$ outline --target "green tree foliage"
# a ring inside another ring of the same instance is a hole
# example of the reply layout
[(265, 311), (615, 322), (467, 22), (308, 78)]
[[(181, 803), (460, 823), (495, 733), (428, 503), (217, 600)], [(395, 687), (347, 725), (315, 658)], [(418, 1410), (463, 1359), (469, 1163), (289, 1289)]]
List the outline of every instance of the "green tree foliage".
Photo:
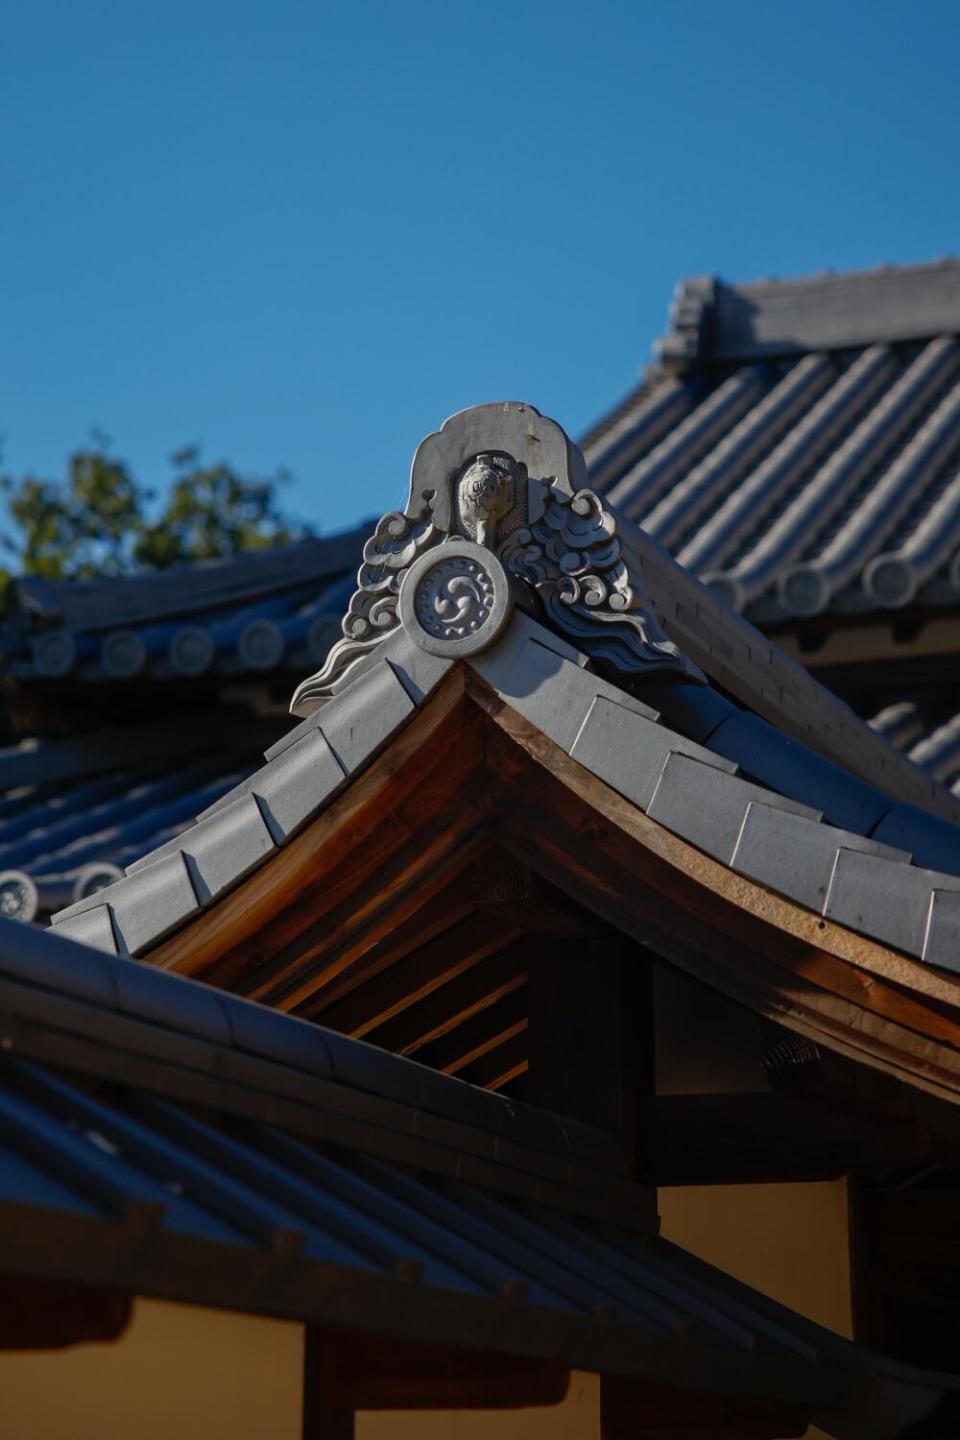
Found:
[(65, 479), (58, 481), (0, 475), (0, 487), (6, 493), (9, 524), (0, 538), (9, 558), (5, 573), (37, 574), (56, 579), (130, 573), (142, 569), (165, 567), (180, 561), (215, 558), (302, 538), (307, 531), (282, 514), (278, 490), (287, 478), (283, 471), (266, 479), (247, 477), (225, 462), (205, 466), (196, 447), (185, 448), (171, 457), (174, 473), (169, 491), (158, 506), (153, 492), (138, 482), (127, 464), (111, 455), (106, 437), (95, 435), (91, 447), (76, 451), (69, 459)]

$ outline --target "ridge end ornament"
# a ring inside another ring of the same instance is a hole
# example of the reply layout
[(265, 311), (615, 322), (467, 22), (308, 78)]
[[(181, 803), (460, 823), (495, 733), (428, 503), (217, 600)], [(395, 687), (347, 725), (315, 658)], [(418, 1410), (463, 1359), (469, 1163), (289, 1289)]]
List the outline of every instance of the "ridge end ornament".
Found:
[[(644, 587), (623, 561), (615, 516), (587, 485), (584, 456), (559, 425), (528, 405), (508, 402), (476, 407), (457, 413), (419, 445), (413, 461), (407, 506), (383, 516), (365, 545), (355, 591), (342, 622), (342, 637), (333, 645), (322, 668), (296, 688), (291, 713), (306, 718), (343, 688), (352, 669), (404, 622), (420, 645), (430, 636), (441, 654), (474, 653), (494, 640), (490, 610), (469, 636), (463, 628), (479, 615), (489, 598), (486, 575), (499, 595), (503, 575), (505, 613), (497, 612), (501, 629), (509, 620), (511, 577), (538, 596), (549, 621), (591, 655), (629, 674), (648, 668), (678, 669), (688, 678), (703, 678), (658, 625)], [(462, 641), (467, 647), (457, 653), (449, 647)], [(438, 549), (450, 552), (439, 565)], [(406, 584), (415, 568), (419, 580)]]
[(685, 679), (705, 683), (704, 675), (663, 631), (641, 578), (626, 565), (617, 531), (617, 516), (593, 490), (583, 488), (571, 495), (551, 490), (541, 519), (511, 536), (501, 550), (501, 559), (511, 574), (524, 581), (538, 595), (548, 620), (589, 655), (628, 675), (653, 669), (678, 670)]
[(483, 545), (463, 540), (451, 540), (419, 557), (406, 573), (400, 585), (398, 610), (400, 622), (417, 645), (428, 653), (457, 659), (479, 653), (497, 641), (509, 622), (513, 610), (509, 577), (497, 556)]

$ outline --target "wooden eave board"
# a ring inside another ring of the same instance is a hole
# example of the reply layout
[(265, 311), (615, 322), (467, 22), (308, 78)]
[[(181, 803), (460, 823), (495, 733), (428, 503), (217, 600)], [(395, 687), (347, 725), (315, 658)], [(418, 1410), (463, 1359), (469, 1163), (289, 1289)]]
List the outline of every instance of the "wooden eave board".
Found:
[[(270, 1002), (294, 1010), (356, 960), (346, 941), (369, 921), (372, 930), (356, 936), (359, 948), (411, 917), (450, 880), (451, 868), (491, 843), (506, 849), (614, 928), (739, 1002), (839, 1051), (949, 1099), (960, 1091), (960, 982), (833, 923), (737, 875), (663, 828), (563, 752), (471, 672), (457, 668), (375, 761), (314, 821), (221, 901), (198, 915), (148, 955), (153, 963), (270, 1000), (277, 955), (286, 953), (288, 990)], [(286, 947), (306, 936), (303, 964)]]

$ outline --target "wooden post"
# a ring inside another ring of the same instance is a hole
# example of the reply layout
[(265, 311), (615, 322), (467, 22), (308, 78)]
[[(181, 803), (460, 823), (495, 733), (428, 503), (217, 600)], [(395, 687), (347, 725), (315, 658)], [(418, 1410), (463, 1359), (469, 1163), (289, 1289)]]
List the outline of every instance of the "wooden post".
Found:
[(653, 1093), (653, 1010), (651, 964), (640, 946), (614, 935), (601, 933), (591, 940), (540, 943), (532, 950), (529, 962), (529, 1067), (526, 1096), (530, 1103), (597, 1127), (622, 1138), (626, 1174), (635, 1173), (637, 1100)]
[(304, 1336), (303, 1400), (302, 1421), (302, 1440), (355, 1440), (355, 1410), (331, 1404), (331, 1357), (323, 1331), (307, 1324)]

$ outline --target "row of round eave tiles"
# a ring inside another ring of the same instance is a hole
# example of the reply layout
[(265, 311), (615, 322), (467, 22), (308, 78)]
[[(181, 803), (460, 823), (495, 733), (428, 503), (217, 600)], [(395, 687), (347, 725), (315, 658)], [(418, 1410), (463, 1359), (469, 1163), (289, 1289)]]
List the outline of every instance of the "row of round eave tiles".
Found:
[[(177, 674), (187, 677), (200, 676), (211, 669), (217, 657), (217, 644), (209, 630), (199, 625), (185, 625), (176, 630), (161, 656), (151, 656), (142, 635), (132, 628), (109, 632), (98, 645), (90, 636), (78, 637), (68, 630), (51, 630), (31, 639), (32, 661), (34, 671), (45, 678), (65, 678), (83, 661), (95, 661), (105, 675), (115, 679), (131, 679), (142, 673), (150, 659), (160, 658)], [(279, 665), (288, 647), (288, 641), (280, 625), (270, 619), (258, 618), (247, 623), (238, 634), (234, 647), (235, 658), (248, 670), (268, 671)], [(303, 648), (313, 662), (322, 663), (331, 645), (340, 635), (340, 616), (328, 614), (316, 617), (310, 624), (303, 639)]]
[[(946, 455), (929, 508), (923, 513), (924, 492), (911, 498), (922, 506), (916, 535), (901, 538), (902, 532), (888, 535), (888, 546), (871, 555), (866, 543), (856, 583), (877, 608), (897, 609), (911, 602), (926, 582), (949, 566), (951, 588), (960, 589), (960, 475), (954, 440), (952, 458)], [(828, 579), (815, 559), (810, 563), (789, 565), (760, 592), (739, 581), (738, 564), (692, 563), (692, 567), (730, 607), (742, 612), (779, 590), (781, 609), (790, 614), (817, 614), (831, 604), (838, 587)], [(940, 402), (956, 407), (960, 386), (956, 385), (957, 347), (955, 338), (944, 337), (926, 347), (912, 367), (935, 365), (938, 388), (927, 409), (935, 410)], [(631, 466), (612, 466), (601, 445), (590, 458), (597, 472), (592, 479), (615, 497)], [(687, 420), (661, 442), (659, 449), (674, 443), (682, 430), (718, 400), (716, 390), (688, 415)], [(858, 407), (853, 416), (853, 426), (876, 426), (879, 407), (875, 401), (865, 414)], [(910, 450), (909, 437), (900, 436), (895, 457), (884, 461), (885, 470), (902, 464)], [(641, 405), (634, 426), (642, 432), (647, 412), (657, 400), (656, 392)], [(685, 470), (676, 477), (680, 487), (696, 468), (696, 454), (686, 456)], [(651, 500), (646, 493), (642, 499), (624, 496), (622, 501), (634, 514)], [(856, 369), (856, 365), (843, 373), (835, 386), (817, 403), (824, 405)], [(806, 422), (803, 418), (773, 449), (783, 448)], [(756, 404), (739, 423), (739, 428), (755, 424)], [(893, 376), (893, 389), (909, 378), (909, 366)], [(668, 541), (655, 522), (647, 527), (662, 541)], [(640, 463), (641, 467), (659, 452), (655, 444)], [(672, 547), (680, 554), (690, 537), (686, 535)], [(728, 504), (737, 487), (725, 496)], [(917, 421), (930, 418), (924, 410)], [(622, 436), (614, 450), (624, 447)], [(781, 385), (790, 383), (791, 371)], [(870, 356), (866, 351), (857, 364)], [(737, 423), (727, 438), (738, 431)]]
[(57, 884), (54, 891), (23, 871), (15, 869), (0, 871), (0, 917), (28, 922), (36, 920), (41, 911), (50, 912), (60, 907), (84, 899), (123, 878), (123, 869), (109, 862), (95, 862), (84, 866), (74, 875)]

